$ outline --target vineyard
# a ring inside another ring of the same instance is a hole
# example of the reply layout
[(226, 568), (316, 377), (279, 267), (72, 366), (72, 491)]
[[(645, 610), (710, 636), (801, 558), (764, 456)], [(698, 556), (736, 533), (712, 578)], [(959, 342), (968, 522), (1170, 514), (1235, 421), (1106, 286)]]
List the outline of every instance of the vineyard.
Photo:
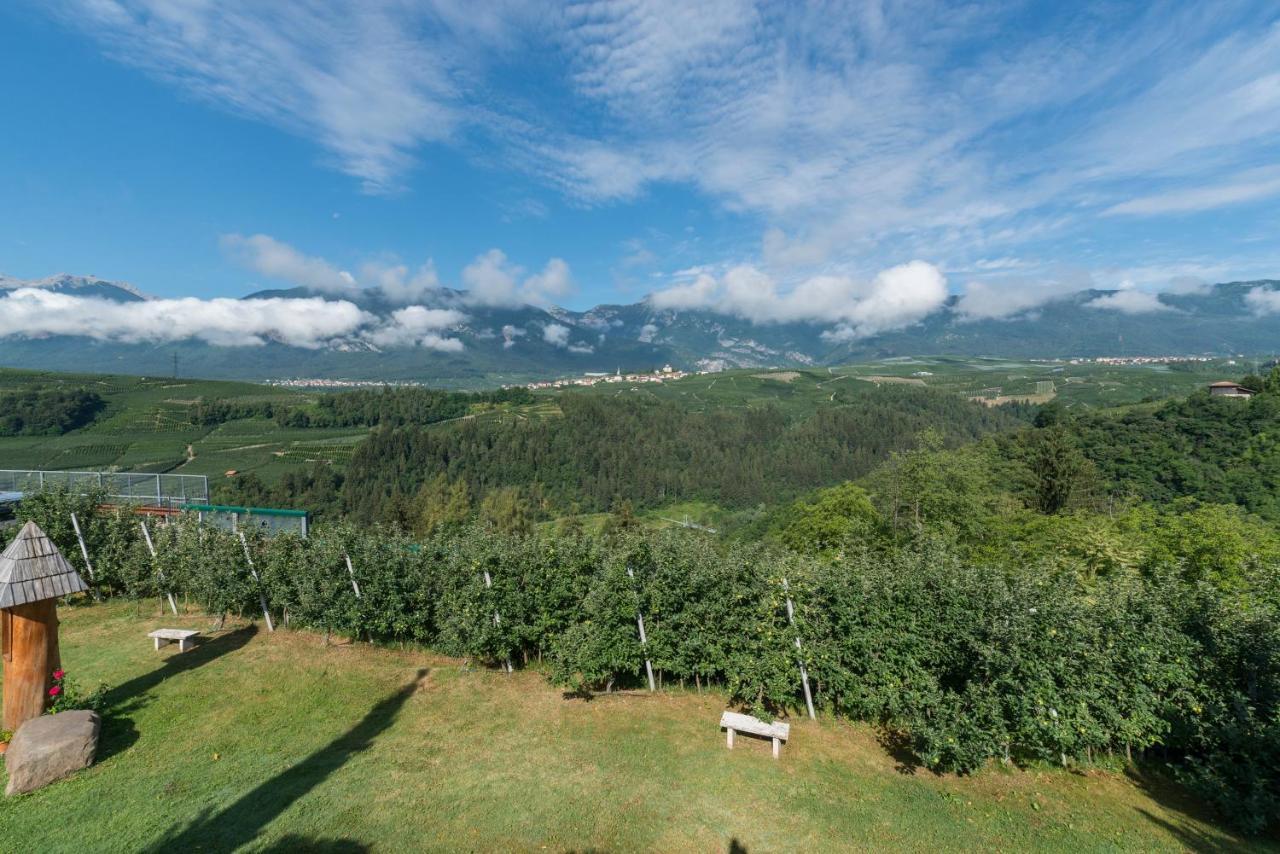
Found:
[[(645, 687), (646, 660), (654, 673), (654, 688), (722, 692), (729, 702), (765, 716), (799, 714), (804, 707), (799, 665), (806, 665), (815, 705), (823, 714), (876, 724), (917, 765), (941, 772), (976, 772), (989, 763), (1103, 766), (1138, 756), (1183, 757), (1171, 769), (1244, 828), (1257, 831), (1277, 816), (1275, 711), (1280, 694), (1276, 649), (1258, 649), (1254, 638), (1280, 644), (1274, 587), (1266, 571), (1250, 582), (1252, 607), (1242, 611), (1239, 598), (1171, 574), (1098, 576), (1082, 587), (1080, 575), (1049, 564), (1021, 574), (968, 563), (943, 542), (926, 537), (894, 549), (850, 551), (835, 561), (818, 561), (757, 546), (720, 546), (700, 533), (623, 531), (603, 539), (564, 533), (513, 537), (479, 527), (418, 542), (383, 528), (330, 527), (305, 540), (284, 534), (270, 539), (199, 527), (193, 518), (155, 529), (153, 558), (132, 515), (92, 515), (93, 499), (48, 493), (22, 506), (71, 557), (79, 553), (69, 514), (80, 512), (98, 592), (147, 600), (175, 593), (213, 614), (269, 614), (277, 626), (313, 629), (326, 637), (414, 643), (501, 669), (540, 665), (552, 681), (578, 696)], [(642, 645), (635, 620), (642, 614), (648, 633)]]

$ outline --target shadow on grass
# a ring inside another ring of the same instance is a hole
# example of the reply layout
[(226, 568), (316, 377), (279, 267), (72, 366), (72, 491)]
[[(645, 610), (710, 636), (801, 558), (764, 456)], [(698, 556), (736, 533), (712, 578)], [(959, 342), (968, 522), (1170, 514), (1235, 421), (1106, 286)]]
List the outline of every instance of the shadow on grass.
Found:
[(102, 713), (103, 718), (102, 737), (96, 761), (100, 762), (127, 749), (137, 741), (138, 735), (130, 716), (149, 701), (152, 689), (172, 677), (196, 668), (245, 646), (259, 630), (253, 624), (218, 635), (200, 643), (186, 653), (176, 653), (165, 659), (162, 665), (109, 690)]
[(1185, 788), (1156, 769), (1137, 764), (1126, 769), (1125, 776), (1149, 797), (1170, 812), (1188, 820), (1172, 821), (1141, 808), (1137, 810), (1144, 818), (1163, 829), (1183, 844), (1189, 850), (1204, 852), (1231, 852), (1241, 850), (1244, 839), (1221, 827), (1221, 819), (1201, 801), (1197, 799)]
[[(181, 831), (172, 831), (148, 849), (156, 854), (163, 852), (198, 851), (215, 852), (232, 851), (253, 841), (264, 828), (294, 803), (338, 770), (355, 755), (369, 748), (376, 737), (393, 723), (402, 706), (417, 689), (429, 671), (425, 668), (419, 670), (416, 678), (377, 704), (352, 728), (295, 765), (264, 782), (221, 811), (213, 814), (207, 811)], [(359, 843), (346, 839), (323, 840), (291, 835), (265, 850), (278, 851), (356, 852), (368, 850)]]
[(905, 733), (889, 730), (882, 730), (877, 736), (880, 745), (896, 762), (895, 770), (899, 773), (908, 776), (913, 776), (924, 767), (919, 758), (912, 748), (910, 739)]

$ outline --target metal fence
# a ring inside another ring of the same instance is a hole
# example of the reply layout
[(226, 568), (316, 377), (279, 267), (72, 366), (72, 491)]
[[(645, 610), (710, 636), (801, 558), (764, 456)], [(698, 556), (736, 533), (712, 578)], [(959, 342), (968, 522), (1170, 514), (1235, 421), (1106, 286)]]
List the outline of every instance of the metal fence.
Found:
[(178, 506), (190, 503), (207, 503), (209, 499), (208, 478), (200, 475), (22, 470), (0, 470), (0, 492), (33, 493), (48, 489), (64, 488), (70, 491), (88, 492), (99, 488), (111, 499), (132, 503), (145, 503), (163, 506)]

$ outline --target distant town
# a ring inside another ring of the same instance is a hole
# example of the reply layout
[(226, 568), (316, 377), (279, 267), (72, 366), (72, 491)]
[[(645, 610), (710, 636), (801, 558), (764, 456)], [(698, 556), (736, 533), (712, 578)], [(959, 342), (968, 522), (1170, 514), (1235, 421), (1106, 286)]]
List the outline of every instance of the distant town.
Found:
[(553, 389), (557, 388), (591, 386), (601, 383), (642, 383), (661, 382), (681, 379), (691, 374), (674, 368), (668, 364), (657, 370), (647, 373), (636, 373), (622, 374), (620, 369), (613, 374), (603, 373), (587, 373), (580, 377), (530, 383), (525, 386), (530, 389)]
[[(504, 388), (524, 387), (534, 390), (543, 390), (592, 386), (603, 383), (657, 383), (684, 378), (693, 375), (716, 373), (716, 370), (683, 371), (668, 364), (649, 372), (636, 372), (623, 374), (620, 369), (614, 372), (587, 372), (580, 376), (505, 385)], [(1221, 360), (1222, 356), (1190, 355), (1158, 355), (1154, 356), (1112, 356), (1027, 359), (1031, 363), (1057, 365), (1099, 365), (1124, 366), (1187, 363), (1207, 363)], [(278, 387), (335, 390), (386, 387), (429, 387), (431, 383), (419, 381), (394, 381), (318, 378), (266, 379), (267, 384)], [(927, 377), (933, 375), (928, 370), (912, 373), (912, 377)], [(1226, 365), (1236, 364), (1236, 359), (1227, 359)], [(763, 370), (776, 370), (775, 366)]]

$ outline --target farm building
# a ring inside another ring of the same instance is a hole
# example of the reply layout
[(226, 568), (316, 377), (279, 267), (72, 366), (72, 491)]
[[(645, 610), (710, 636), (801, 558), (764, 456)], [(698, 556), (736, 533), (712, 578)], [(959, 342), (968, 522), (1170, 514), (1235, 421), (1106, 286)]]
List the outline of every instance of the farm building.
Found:
[(1210, 384), (1209, 388), (1211, 396), (1218, 397), (1249, 398), (1254, 395), (1255, 391), (1231, 381), (1221, 381)]

